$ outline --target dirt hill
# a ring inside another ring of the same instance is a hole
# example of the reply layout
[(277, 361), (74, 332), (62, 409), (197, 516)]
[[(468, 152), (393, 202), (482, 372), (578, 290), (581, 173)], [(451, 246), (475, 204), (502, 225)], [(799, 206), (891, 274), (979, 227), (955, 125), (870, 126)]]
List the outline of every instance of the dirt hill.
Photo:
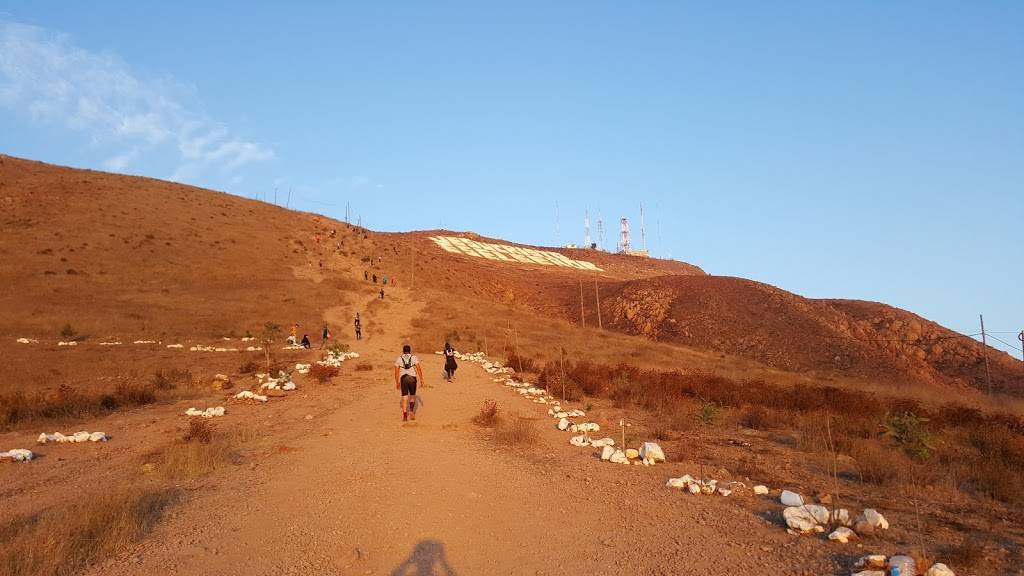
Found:
[[(157, 180), (65, 168), (0, 155), (0, 306), (6, 314), (0, 332), (6, 349), (16, 337), (54, 339), (67, 326), (78, 339), (208, 337), (239, 335), (258, 330), (265, 321), (300, 322), (303, 332), (317, 333), (322, 310), (371, 291), (363, 273), (385, 275), (449, 303), (500, 305), (522, 325), (553, 317), (579, 323), (582, 297), (585, 323), (674, 345), (752, 360), (765, 366), (798, 373), (872, 380), (983, 386), (984, 378), (980, 346), (928, 320), (882, 304), (841, 300), (812, 300), (753, 281), (707, 275), (697, 266), (679, 262), (572, 249), (542, 249), (568, 259), (588, 262), (600, 270), (498, 260), (446, 251), (433, 238), (446, 236), (524, 249), (532, 248), (470, 234), (436, 231), (390, 234), (358, 230), (341, 222), (227, 194)], [(1019, 367), (1007, 354), (989, 349), (995, 387), (1015, 394), (1024, 390)]]

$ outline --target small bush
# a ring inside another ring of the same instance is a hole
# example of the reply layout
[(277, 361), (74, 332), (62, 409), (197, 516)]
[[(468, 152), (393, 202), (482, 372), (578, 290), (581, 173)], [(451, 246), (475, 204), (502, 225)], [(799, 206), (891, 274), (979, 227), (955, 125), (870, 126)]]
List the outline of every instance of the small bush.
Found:
[(496, 401), (492, 400), (485, 400), (479, 412), (472, 420), (476, 424), (485, 427), (491, 427), (495, 425), (499, 416), (499, 410)]
[(69, 340), (75, 337), (77, 333), (72, 327), (69, 323), (66, 323), (61, 330), (60, 334), (65, 340)]
[(194, 442), (205, 444), (209, 444), (213, 437), (213, 427), (209, 420), (201, 417), (192, 417), (189, 421), (189, 428), (182, 437), (182, 440), (187, 443)]
[(886, 414), (882, 424), (884, 435), (894, 440), (896, 444), (909, 453), (921, 459), (927, 459), (933, 448), (930, 443), (930, 434), (927, 426), (928, 418), (919, 417), (914, 412), (906, 411), (898, 414)]
[(238, 372), (241, 374), (255, 374), (262, 368), (258, 363), (251, 361), (239, 366)]
[(310, 368), (310, 376), (320, 383), (323, 384), (329, 383), (332, 379), (338, 375), (340, 371), (338, 367), (322, 365), (314, 363)]
[(167, 372), (159, 369), (155, 372), (151, 381), (152, 386), (157, 390), (166, 391), (176, 389), (179, 384), (190, 384), (193, 380), (193, 376), (191, 372), (187, 370), (173, 369)]
[(774, 419), (771, 413), (768, 409), (761, 406), (753, 406), (747, 405), (743, 410), (740, 417), (739, 422), (744, 427), (756, 430), (768, 430), (772, 427)]
[(515, 416), (511, 418), (499, 419), (495, 431), (495, 441), (503, 445), (511, 447), (528, 445), (534, 443), (537, 437), (536, 431), (531, 421)]
[(539, 367), (533, 358), (509, 353), (504, 364), (519, 372), (534, 373)]
[(335, 355), (338, 355), (349, 352), (349, 345), (344, 343), (336, 342), (326, 347), (327, 350)]
[(142, 405), (151, 404), (157, 401), (155, 390), (151, 385), (127, 383), (121, 383), (116, 387), (115, 396), (122, 405)]
[(948, 546), (942, 553), (941, 557), (945, 563), (957, 567), (958, 570), (971, 569), (976, 567), (984, 557), (985, 549), (984, 543), (980, 538), (975, 535), (970, 535), (957, 545)]
[(902, 471), (912, 463), (900, 452), (887, 448), (872, 440), (859, 440), (854, 442), (851, 451), (851, 456), (855, 459), (858, 472), (864, 482), (873, 484), (884, 485), (892, 483), (899, 478)]
[(720, 409), (718, 405), (712, 401), (704, 400), (698, 409), (696, 415), (697, 420), (704, 425), (712, 425), (719, 419), (720, 413)]

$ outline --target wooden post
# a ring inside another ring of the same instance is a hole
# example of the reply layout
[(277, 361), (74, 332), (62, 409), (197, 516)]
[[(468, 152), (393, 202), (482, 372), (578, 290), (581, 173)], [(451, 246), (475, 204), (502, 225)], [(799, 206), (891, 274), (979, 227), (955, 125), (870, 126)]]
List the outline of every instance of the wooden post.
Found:
[(518, 350), (518, 330), (516, 326), (514, 333), (514, 353), (516, 356), (518, 362), (520, 375), (523, 371), (522, 364), (522, 359)]
[(595, 278), (594, 282), (595, 290), (595, 295), (598, 321), (599, 325), (599, 330), (603, 330), (603, 325), (601, 315), (600, 299), (597, 280), (598, 278), (598, 274), (595, 270)]
[(979, 315), (981, 330), (983, 349), (983, 355), (986, 373), (987, 386), (989, 395), (992, 395), (992, 389), (991, 376), (987, 353), (987, 344), (983, 316)]
[(560, 366), (560, 379), (562, 387), (562, 401), (565, 402), (565, 391), (566, 387), (565, 383), (564, 360), (564, 349), (560, 344), (559, 348), (560, 356), (559, 360)]

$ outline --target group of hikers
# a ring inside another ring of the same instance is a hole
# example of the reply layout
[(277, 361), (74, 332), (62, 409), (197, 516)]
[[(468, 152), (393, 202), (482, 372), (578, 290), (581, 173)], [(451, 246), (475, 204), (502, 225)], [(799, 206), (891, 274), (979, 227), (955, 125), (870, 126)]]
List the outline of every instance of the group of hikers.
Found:
[[(290, 334), (286, 340), (289, 345), (299, 345), (306, 349), (311, 349), (311, 343), (308, 334), (303, 334), (302, 339), (298, 339), (298, 333), (299, 325), (296, 321), (291, 327)], [(327, 324), (325, 323), (322, 330), (321, 337), (321, 342), (320, 349), (326, 348), (331, 336), (331, 334)]]

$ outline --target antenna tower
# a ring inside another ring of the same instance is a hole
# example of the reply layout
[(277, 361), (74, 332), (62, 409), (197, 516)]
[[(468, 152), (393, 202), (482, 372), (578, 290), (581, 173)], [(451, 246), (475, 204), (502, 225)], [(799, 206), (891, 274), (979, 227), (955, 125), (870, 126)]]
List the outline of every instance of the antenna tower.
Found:
[(592, 242), (591, 240), (590, 227), (589, 210), (585, 210), (585, 230), (584, 249), (590, 249)]
[(604, 250), (605, 242), (604, 231), (603, 218), (599, 210), (597, 222), (597, 227), (598, 247), (602, 250)]
[(624, 217), (620, 219), (620, 233), (619, 252), (626, 253), (630, 251), (630, 229), (628, 219)]
[(640, 204), (641, 232), (642, 249), (645, 253), (647, 250), (645, 230), (644, 215), (642, 201)]

